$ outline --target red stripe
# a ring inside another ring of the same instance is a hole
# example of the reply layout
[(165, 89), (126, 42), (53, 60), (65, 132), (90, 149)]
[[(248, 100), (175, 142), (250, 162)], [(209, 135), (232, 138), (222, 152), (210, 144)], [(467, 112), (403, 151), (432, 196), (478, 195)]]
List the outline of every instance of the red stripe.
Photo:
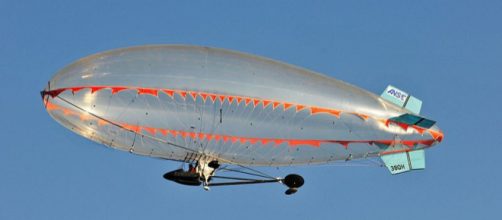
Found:
[[(428, 147), (432, 146), (436, 141), (440, 142), (444, 134), (439, 131), (428, 130), (433, 139), (427, 140), (404, 140), (400, 141), (390, 140), (325, 140), (303, 139), (273, 139), (249, 137), (233, 136), (214, 134), (210, 134), (189, 132), (150, 127), (140, 126), (124, 123), (114, 123), (119, 124), (125, 129), (138, 133), (142, 130), (151, 134), (151, 135), (155, 135), (158, 130), (164, 135), (167, 135), (168, 131), (174, 138), (179, 134), (184, 138), (188, 136), (194, 139), (197, 138), (203, 140), (205, 136), (209, 142), (213, 138), (217, 141), (222, 138), (224, 142), (231, 140), (233, 144), (239, 141), (242, 145), (248, 140), (251, 144), (255, 144), (259, 141), (264, 145), (270, 142), (274, 142), (274, 145), (277, 146), (285, 142), (287, 142), (289, 146), (294, 147), (302, 145), (306, 145), (319, 148), (322, 143), (337, 143), (341, 145), (345, 148), (348, 148), (351, 143), (364, 143), (372, 145), (374, 143), (392, 146), (396, 144), (401, 144), (407, 146), (411, 149), (419, 144)], [(50, 102), (47, 102), (47, 111), (62, 111), (64, 114), (76, 116), (85, 121), (92, 119), (92, 116), (79, 113), (61, 106), (56, 105)], [(97, 123), (101, 126), (105, 126), (110, 123)], [(93, 118), (98, 121), (102, 119)], [(401, 152), (400, 150), (395, 152)], [(389, 154), (387, 151), (385, 154)]]
[(138, 88), (137, 90), (138, 94), (148, 94), (154, 96), (156, 96), (157, 98), (158, 94), (158, 90), (156, 89), (142, 88)]
[[(340, 117), (341, 113), (348, 113), (357, 115), (364, 120), (370, 119), (370, 117), (388, 126), (390, 121), (386, 119), (370, 116), (365, 114), (350, 112), (343, 112), (342, 110), (318, 107), (314, 106), (307, 106), (299, 104), (274, 100), (265, 100), (249, 97), (229, 96), (207, 93), (203, 93), (192, 91), (189, 92), (195, 100), (197, 94), (201, 95), (205, 100), (208, 95), (214, 102), (218, 96), (222, 104), (225, 99), (228, 99), (230, 104), (235, 98), (239, 104), (243, 100), (245, 101), (246, 107), (251, 101), (255, 107), (261, 102), (263, 102), (263, 107), (268, 106), (271, 102), (274, 110), (282, 103), (285, 111), (294, 105), (297, 112), (307, 108), (311, 110), (311, 114), (326, 113), (334, 116), (338, 118)], [(67, 90), (70, 90), (74, 93), (86, 88), (90, 89), (92, 93), (97, 92), (103, 89), (111, 89), (113, 94), (114, 94), (127, 89), (136, 89), (139, 94), (147, 94), (155, 96), (158, 96), (159, 89), (152, 88), (145, 88), (121, 86), (80, 86), (78, 87), (60, 88), (44, 92), (44, 96), (47, 95), (53, 98), (57, 96), (61, 93)], [(160, 89), (162, 91), (173, 98), (175, 93), (186, 99), (187, 91), (163, 89)], [(442, 141), (444, 136), (442, 132), (428, 132), (438, 141)], [(429, 129), (413, 126), (414, 130), (418, 133), (422, 134), (426, 131), (430, 131)], [(407, 131), (408, 125), (402, 124), (397, 124), (405, 130)]]

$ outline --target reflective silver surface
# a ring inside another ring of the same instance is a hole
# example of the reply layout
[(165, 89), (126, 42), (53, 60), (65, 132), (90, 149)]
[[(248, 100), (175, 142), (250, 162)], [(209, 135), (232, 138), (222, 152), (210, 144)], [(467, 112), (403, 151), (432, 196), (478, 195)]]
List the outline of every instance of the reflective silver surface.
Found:
[[(47, 96), (49, 113), (61, 124), (81, 135), (111, 147), (143, 155), (175, 160), (184, 160), (188, 157), (210, 157), (226, 162), (253, 165), (286, 165), (319, 163), (376, 156), (380, 153), (429, 147), (437, 143), (437, 127), (425, 132), (411, 128), (403, 128), (394, 124), (386, 124), (384, 120), (407, 112), (371, 93), (338, 80), (307, 70), (261, 57), (220, 49), (193, 46), (173, 45), (135, 47), (115, 50), (97, 54), (79, 60), (60, 71), (51, 79), (46, 91), (62, 90), (54, 97)], [(209, 95), (217, 96), (214, 102)], [(427, 140), (435, 141), (425, 145)], [(392, 144), (383, 144), (392, 140)]]

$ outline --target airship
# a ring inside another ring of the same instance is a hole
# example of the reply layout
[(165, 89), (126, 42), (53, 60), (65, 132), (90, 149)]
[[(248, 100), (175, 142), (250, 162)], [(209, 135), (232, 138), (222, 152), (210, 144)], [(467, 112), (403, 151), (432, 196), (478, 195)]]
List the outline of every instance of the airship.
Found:
[[(390, 85), (379, 95), (316, 72), (267, 58), (224, 49), (186, 45), (148, 45), (111, 50), (85, 57), (61, 69), (47, 84), (41, 93), (44, 107), (52, 118), (71, 131), (105, 146), (139, 155), (182, 162), (183, 168), (165, 173), (163, 178), (185, 185), (202, 186), (206, 190), (213, 186), (219, 186), (276, 182), (284, 184), (287, 188), (286, 194), (294, 194), (304, 183), (303, 177), (297, 174), (290, 174), (285, 177), (274, 177), (259, 170), (260, 167), (272, 167), (310, 165), (378, 159), (392, 174), (425, 169), (425, 150), (441, 142), (445, 136), (434, 121), (420, 115), (422, 101), (397, 87)], [(231, 176), (219, 175), (232, 172)]]

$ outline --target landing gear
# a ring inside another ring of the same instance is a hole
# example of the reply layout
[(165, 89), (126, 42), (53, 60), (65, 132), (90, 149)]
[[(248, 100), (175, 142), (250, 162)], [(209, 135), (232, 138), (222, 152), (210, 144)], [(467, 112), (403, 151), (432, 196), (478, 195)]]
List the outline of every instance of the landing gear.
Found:
[[(285, 191), (286, 196), (296, 193), (300, 187), (304, 185), (304, 180), (299, 174), (290, 174), (283, 178), (278, 178), (270, 176), (264, 173), (244, 166), (235, 165), (239, 167), (235, 169), (228, 167), (231, 165), (221, 166), (216, 160), (208, 161), (199, 160), (195, 165), (191, 164), (190, 163), (188, 171), (182, 169), (174, 170), (163, 175), (165, 179), (181, 184), (185, 185), (198, 186), (203, 185), (204, 190), (209, 191), (211, 186), (247, 185), (245, 184), (276, 183), (282, 183), (289, 188)], [(229, 172), (240, 175), (239, 177), (233, 176), (219, 176), (215, 175), (216, 171), (223, 172)]]
[(219, 169), (219, 165), (217, 161), (213, 161), (199, 160), (196, 167), (196, 172), (200, 174), (200, 179), (202, 182), (204, 190), (208, 191), (210, 190), (209, 186), (210, 186), (209, 182), (210, 182), (212, 177), (213, 177), (215, 172), (218, 167)]
[(206, 175), (202, 176), (204, 177), (204, 187), (203, 185), (204, 190), (208, 191), (211, 189), (209, 188), (211, 179), (214, 174), (214, 173), (220, 166), (221, 165), (217, 162), (219, 161), (210, 161), (205, 168), (205, 169), (209, 171), (206, 173), (208, 173), (207, 177)]

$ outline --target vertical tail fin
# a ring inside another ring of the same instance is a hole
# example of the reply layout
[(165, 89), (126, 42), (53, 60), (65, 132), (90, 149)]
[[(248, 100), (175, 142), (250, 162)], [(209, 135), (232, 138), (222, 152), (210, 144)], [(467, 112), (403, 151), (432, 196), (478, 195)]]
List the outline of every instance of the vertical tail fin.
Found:
[(423, 149), (413, 151), (394, 154), (385, 155), (381, 156), (382, 161), (384, 162), (389, 171), (393, 174), (403, 173), (408, 171), (413, 170), (425, 169), (425, 153)]
[(404, 108), (416, 114), (419, 114), (421, 109), (422, 103), (422, 101), (395, 87), (391, 85), (389, 85), (384, 91), (381, 96), (384, 99), (402, 108)]

